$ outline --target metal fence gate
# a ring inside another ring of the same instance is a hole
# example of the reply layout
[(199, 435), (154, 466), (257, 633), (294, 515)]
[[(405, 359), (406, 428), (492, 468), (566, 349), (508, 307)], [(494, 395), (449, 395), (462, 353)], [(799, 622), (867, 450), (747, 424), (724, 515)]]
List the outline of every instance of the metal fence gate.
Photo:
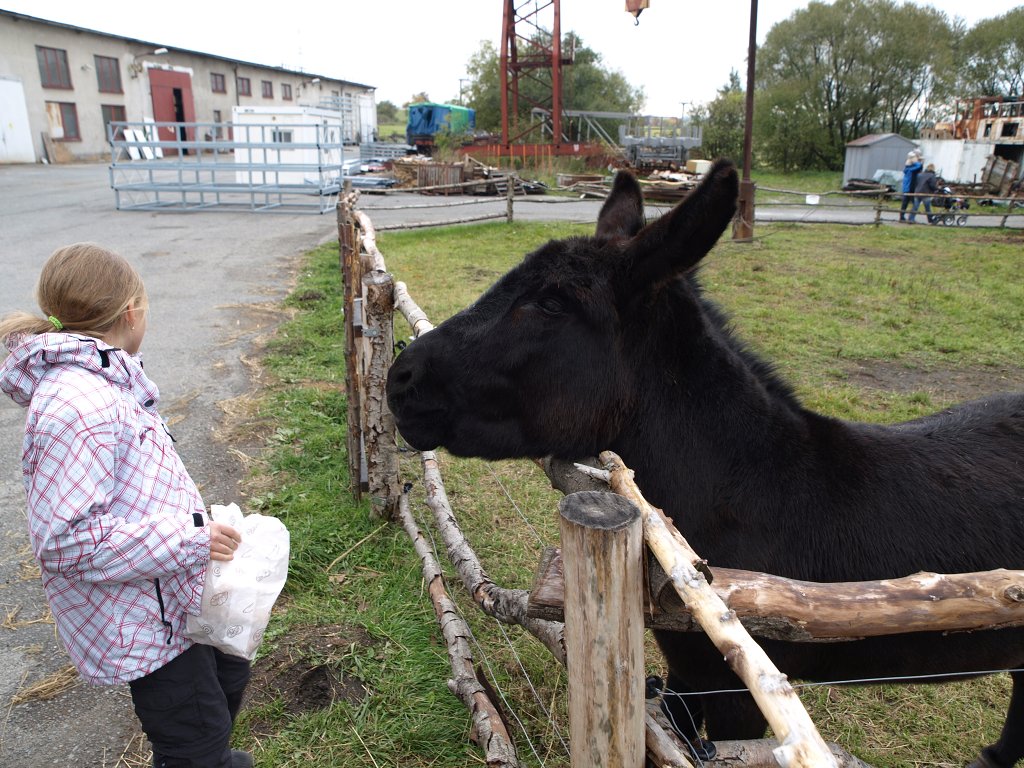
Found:
[(110, 180), (117, 210), (196, 210), (217, 208), (320, 213), (333, 211), (345, 177), (359, 171), (360, 146), (342, 142), (338, 126), (315, 122), (252, 124), (214, 123), (146, 123), (111, 122), (107, 130), (112, 149)]

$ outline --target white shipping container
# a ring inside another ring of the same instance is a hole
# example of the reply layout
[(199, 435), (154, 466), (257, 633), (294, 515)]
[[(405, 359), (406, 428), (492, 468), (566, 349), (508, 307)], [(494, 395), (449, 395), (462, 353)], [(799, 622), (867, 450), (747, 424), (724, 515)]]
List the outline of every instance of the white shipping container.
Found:
[(995, 147), (994, 143), (971, 140), (948, 139), (923, 139), (918, 142), (926, 165), (930, 163), (935, 164), (936, 174), (948, 182), (960, 184), (972, 184), (980, 182), (987, 159), (994, 154)]
[[(236, 183), (255, 186), (266, 185), (290, 185), (320, 188), (340, 183), (342, 165), (354, 160), (358, 166), (359, 150), (358, 145), (342, 143), (342, 119), (338, 111), (321, 107), (236, 107), (232, 111), (234, 154), (236, 169)], [(354, 130), (346, 121), (345, 133), (350, 134)]]

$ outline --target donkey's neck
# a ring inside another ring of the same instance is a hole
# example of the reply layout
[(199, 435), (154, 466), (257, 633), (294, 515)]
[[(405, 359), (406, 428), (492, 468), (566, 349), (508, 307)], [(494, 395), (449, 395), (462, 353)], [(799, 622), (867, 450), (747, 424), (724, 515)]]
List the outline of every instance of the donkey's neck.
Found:
[(775, 375), (770, 366), (752, 355), (713, 318), (703, 318), (701, 331), (675, 347), (668, 345), (640, 350), (648, 362), (635, 368), (640, 376), (635, 404), (613, 448), (636, 473), (637, 483), (650, 501), (670, 513), (685, 505), (687, 515), (716, 516), (714, 524), (721, 523), (722, 507), (732, 505), (736, 514), (758, 493), (757, 486), (768, 478), (773, 482), (795, 482), (794, 463), (806, 465), (805, 459), (812, 449), (807, 420), (818, 418), (804, 410), (787, 386)]

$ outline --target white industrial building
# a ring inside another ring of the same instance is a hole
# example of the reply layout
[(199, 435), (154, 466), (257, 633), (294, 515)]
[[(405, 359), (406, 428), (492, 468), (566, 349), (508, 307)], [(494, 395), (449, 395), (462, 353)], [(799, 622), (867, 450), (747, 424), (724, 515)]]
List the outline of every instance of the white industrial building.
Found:
[(236, 110), (286, 114), (315, 106), (338, 114), (345, 145), (374, 141), (377, 131), (374, 87), (320, 75), (257, 64), (116, 35), (0, 10), (0, 163), (68, 162), (110, 160), (112, 149), (110, 123), (153, 124), (153, 133), (147, 137), (159, 143), (178, 142), (186, 153), (189, 141), (231, 140), (233, 114)]

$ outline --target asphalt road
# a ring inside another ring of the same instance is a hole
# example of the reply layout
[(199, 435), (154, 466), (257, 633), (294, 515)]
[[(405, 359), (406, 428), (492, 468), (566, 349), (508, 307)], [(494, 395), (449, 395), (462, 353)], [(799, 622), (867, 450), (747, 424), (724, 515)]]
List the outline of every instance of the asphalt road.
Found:
[[(59, 246), (78, 241), (96, 241), (123, 254), (139, 268), (150, 295), (149, 329), (142, 349), (147, 371), (162, 390), (161, 412), (171, 420), (179, 451), (209, 504), (238, 500), (239, 462), (215, 433), (224, 413), (217, 404), (250, 391), (253, 384), (243, 358), (260, 335), (271, 332), (279, 317), (273, 307), (289, 290), (299, 257), (320, 243), (336, 239), (334, 214), (226, 212), (117, 212), (106, 165), (36, 166), (0, 166), (0, 314), (14, 309), (37, 310), (32, 293), (41, 263)], [(116, 767), (127, 743), (138, 733), (127, 687), (99, 688), (81, 684), (50, 699), (10, 706), (13, 695), (66, 667), (69, 662), (54, 634), (28, 541), (20, 467), (20, 453), (24, 412), (5, 396), (0, 401), (0, 766), (106, 768)], [(490, 198), (481, 205), (436, 207), (438, 203), (461, 203), (464, 198), (435, 199), (409, 194), (383, 196), (364, 194), (359, 203), (379, 229), (505, 212), (505, 200)], [(602, 201), (532, 197), (516, 203), (515, 218), (594, 222)], [(793, 206), (758, 208), (757, 221), (833, 221), (865, 224), (874, 219), (872, 210)], [(671, 206), (649, 205), (648, 216), (657, 215)], [(970, 225), (986, 222), (972, 217)]]

